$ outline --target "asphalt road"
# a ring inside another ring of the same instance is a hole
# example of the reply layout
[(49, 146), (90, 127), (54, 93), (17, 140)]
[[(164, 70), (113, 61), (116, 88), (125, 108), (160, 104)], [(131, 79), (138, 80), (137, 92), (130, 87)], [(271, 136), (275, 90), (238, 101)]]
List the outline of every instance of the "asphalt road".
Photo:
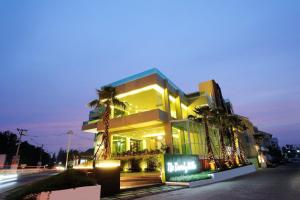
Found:
[(6, 196), (9, 191), (20, 186), (28, 184), (41, 179), (57, 174), (57, 172), (45, 172), (41, 173), (35, 174), (23, 176), (17, 177), (19, 178), (15, 181), (13, 181), (5, 183), (1, 183), (0, 186), (0, 199), (3, 199), (5, 195)]
[(144, 200), (156, 200), (160, 199), (167, 200), (180, 200), (184, 199), (193, 200), (241, 200), (296, 200), (300, 200), (300, 163), (292, 163), (294, 164), (289, 164), (275, 168), (261, 169), (252, 174), (227, 181), (201, 187), (184, 189), (140, 198)]

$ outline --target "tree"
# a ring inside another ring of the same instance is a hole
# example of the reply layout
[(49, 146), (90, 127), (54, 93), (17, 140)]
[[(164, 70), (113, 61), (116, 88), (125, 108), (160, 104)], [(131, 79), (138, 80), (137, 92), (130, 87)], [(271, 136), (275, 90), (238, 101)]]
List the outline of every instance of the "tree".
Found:
[[(245, 153), (241, 144), (237, 137), (239, 133), (239, 131), (244, 131), (247, 129), (245, 125), (241, 119), (236, 115), (227, 115), (226, 120), (227, 124), (230, 128), (231, 138), (230, 136), (232, 148), (232, 160), (235, 166), (239, 165), (238, 164), (236, 160), (237, 157), (239, 161), (239, 162), (243, 164), (245, 164), (247, 159), (246, 158)], [(237, 145), (239, 148), (240, 153), (238, 156), (237, 151)], [(237, 140), (237, 144), (236, 142)]]
[(209, 121), (212, 125), (216, 125), (218, 127), (219, 131), (221, 148), (221, 155), (222, 159), (220, 164), (221, 166), (221, 168), (226, 169), (227, 167), (227, 163), (230, 163), (230, 159), (227, 153), (225, 143), (225, 139), (224, 141), (225, 135), (225, 131), (226, 127), (225, 126), (224, 119), (226, 118), (226, 114), (224, 110), (220, 109), (214, 109), (213, 111), (212, 109), (212, 114), (209, 119)]
[(212, 111), (209, 106), (199, 106), (194, 109), (194, 114), (195, 112), (196, 116), (190, 115), (189, 118), (193, 120), (204, 124), (205, 132), (206, 144), (208, 152), (208, 158), (209, 162), (212, 162), (217, 163), (215, 158), (214, 155), (212, 148), (211, 141), (209, 134), (208, 123), (209, 117), (212, 115)]
[[(103, 160), (109, 158), (110, 153), (110, 149), (109, 144), (110, 144), (109, 137), (109, 121), (111, 113), (111, 106), (117, 106), (126, 109), (126, 104), (118, 99), (116, 97), (116, 91), (114, 87), (109, 86), (105, 86), (100, 89), (96, 89), (98, 98), (94, 100), (87, 104), (91, 108), (98, 108), (96, 109), (104, 108), (104, 112), (103, 116), (99, 115), (99, 120), (101, 120), (101, 116), (104, 126), (104, 131), (102, 135), (102, 143), (104, 147), (104, 151), (102, 153)], [(93, 164), (95, 168), (95, 157)], [(100, 147), (101, 146), (97, 147), (100, 148)]]
[[(49, 164), (50, 160), (50, 155), (46, 152), (40, 147), (35, 146), (31, 144), (26, 141), (22, 141), (20, 147), (20, 164), (26, 164), (30, 166), (36, 166), (40, 159), (41, 157), (42, 164)], [(0, 154), (6, 154), (7, 156), (6, 163), (9, 165), (12, 159), (16, 152), (18, 140), (17, 135), (12, 132), (8, 131), (4, 131), (6, 132), (0, 132)]]
[(17, 135), (9, 131), (3, 131), (5, 132), (0, 132), (0, 154), (6, 154), (6, 163), (10, 163), (12, 159), (16, 152), (16, 146), (18, 142)]

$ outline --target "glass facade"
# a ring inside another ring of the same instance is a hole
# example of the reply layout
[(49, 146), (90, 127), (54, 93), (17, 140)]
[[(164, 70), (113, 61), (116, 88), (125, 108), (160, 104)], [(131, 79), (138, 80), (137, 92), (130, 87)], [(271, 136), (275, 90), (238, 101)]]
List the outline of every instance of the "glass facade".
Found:
[(170, 109), (170, 114), (172, 118), (176, 119), (177, 118), (176, 107), (176, 101), (174, 97), (170, 95), (169, 94)]
[[(172, 131), (173, 153), (175, 154), (198, 155), (205, 157), (207, 153), (206, 140), (205, 134), (204, 127), (202, 124), (189, 120), (180, 120), (176, 121), (172, 121)], [(215, 154), (215, 155), (219, 155), (220, 153), (220, 145), (219, 141), (220, 141), (218, 130), (213, 128), (209, 128), (209, 132), (210, 138), (212, 142), (212, 147)]]
[(114, 118), (125, 116), (138, 113), (152, 110), (156, 109), (165, 110), (163, 106), (163, 95), (158, 91), (153, 88), (152, 88), (147, 89), (147, 90), (139, 92), (135, 94), (128, 95), (120, 98), (117, 98), (121, 101), (126, 103), (127, 107), (125, 110), (119, 107), (114, 107)]
[(162, 127), (156, 127), (154, 128), (145, 128), (132, 131), (128, 131), (120, 133), (117, 132), (112, 135), (112, 145), (111, 149), (113, 155), (125, 153), (133, 154), (138, 153), (145, 153), (149, 152), (150, 153), (156, 151), (163, 151), (163, 149), (165, 145), (165, 135), (164, 128)]

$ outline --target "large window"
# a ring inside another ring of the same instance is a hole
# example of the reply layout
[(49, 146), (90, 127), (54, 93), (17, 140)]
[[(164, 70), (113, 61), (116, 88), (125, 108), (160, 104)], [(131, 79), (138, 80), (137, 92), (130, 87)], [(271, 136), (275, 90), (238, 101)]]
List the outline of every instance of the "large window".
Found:
[(188, 125), (186, 121), (182, 121), (182, 122), (173, 123), (172, 126), (172, 133), (173, 145), (173, 149), (174, 153), (186, 154), (190, 154), (192, 153), (191, 151), (190, 140), (188, 131), (187, 126)]
[(118, 136), (114, 136), (112, 137), (113, 139), (113, 145), (112, 152), (115, 153), (121, 153), (126, 151), (126, 138), (124, 137)]
[(124, 132), (115, 132), (113, 136), (112, 149), (113, 156), (114, 155), (121, 153), (128, 153), (131, 155), (135, 153), (143, 153), (147, 152), (150, 153), (163, 151), (163, 150), (165, 146), (165, 136), (164, 129), (161, 125), (161, 127), (146, 128)]
[(182, 118), (185, 119), (189, 118), (188, 117), (188, 107), (185, 105), (181, 103), (181, 104)]
[[(204, 129), (202, 124), (194, 122), (190, 120), (180, 120), (182, 121), (178, 121), (172, 122), (172, 129), (173, 149), (173, 153), (188, 154), (200, 155), (204, 156), (208, 153), (206, 151), (205, 134)], [(214, 136), (213, 138), (213, 142), (216, 142), (217, 140)], [(214, 135), (214, 131), (210, 134)]]
[(170, 111), (171, 117), (176, 119), (177, 118), (176, 107), (176, 102), (175, 98), (171, 95), (169, 95), (170, 109)]
[(115, 118), (119, 117), (138, 113), (156, 109), (164, 110), (163, 105), (163, 97), (161, 92), (154, 88), (149, 87), (149, 89), (145, 90), (141, 90), (140, 92), (136, 93), (129, 93), (128, 95), (122, 96), (122, 97), (118, 99), (127, 104), (127, 108), (125, 110), (121, 108), (116, 106), (114, 109), (114, 116)]

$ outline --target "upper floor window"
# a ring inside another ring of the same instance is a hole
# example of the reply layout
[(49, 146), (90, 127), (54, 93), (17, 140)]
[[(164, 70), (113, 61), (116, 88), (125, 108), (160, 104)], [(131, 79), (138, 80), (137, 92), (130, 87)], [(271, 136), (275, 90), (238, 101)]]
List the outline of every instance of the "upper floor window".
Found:
[(170, 109), (170, 113), (172, 118), (177, 118), (176, 107), (176, 101), (175, 97), (174, 97), (171, 95), (169, 95)]
[[(140, 91), (136, 92), (132, 91), (127, 94), (129, 95), (122, 95), (122, 93), (118, 99), (126, 103), (128, 107), (124, 110), (120, 108), (116, 107), (115, 107), (120, 115), (124, 116), (133, 114), (147, 111), (157, 109), (164, 110), (163, 101), (163, 94), (161, 90), (156, 87), (160, 87), (156, 85), (157, 86), (149, 87), (148, 85), (146, 89), (136, 89)], [(118, 118), (119, 115), (114, 116)]]

